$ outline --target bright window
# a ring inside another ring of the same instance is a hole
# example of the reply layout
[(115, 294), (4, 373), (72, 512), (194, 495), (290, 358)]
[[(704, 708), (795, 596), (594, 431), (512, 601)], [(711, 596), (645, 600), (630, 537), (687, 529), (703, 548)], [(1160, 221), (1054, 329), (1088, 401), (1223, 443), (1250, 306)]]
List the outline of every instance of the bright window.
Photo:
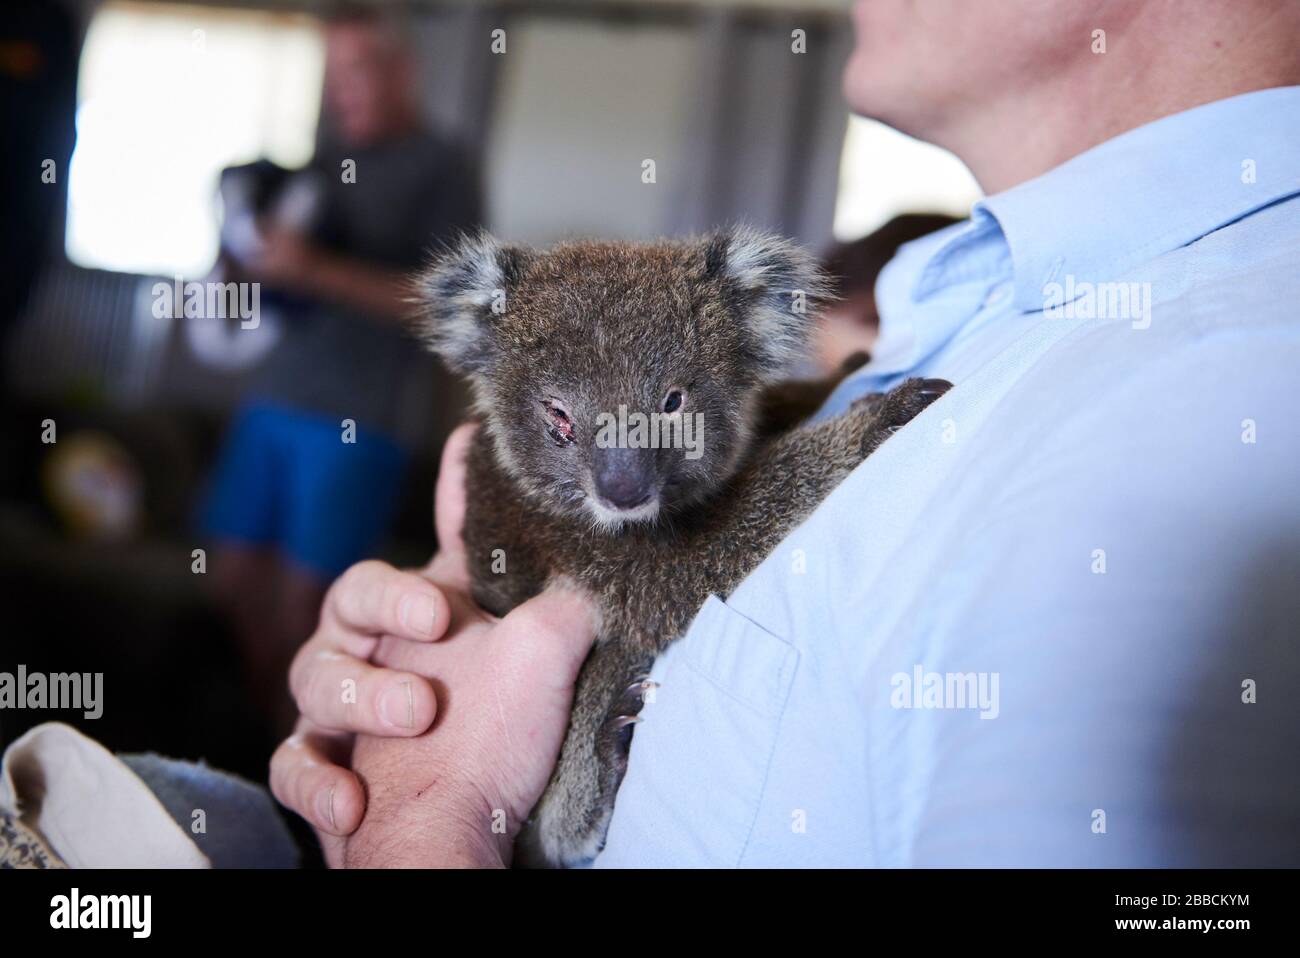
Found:
[(836, 239), (848, 241), (870, 233), (901, 212), (939, 212), (961, 217), (968, 216), (972, 205), (981, 195), (978, 185), (964, 164), (950, 152), (904, 135), (876, 121), (854, 116), (850, 120), (842, 156), (834, 228)]
[(139, 273), (197, 276), (211, 268), (218, 250), (219, 212), (215, 197), (220, 169), (264, 157), (289, 168), (302, 166), (313, 154), (323, 71), (323, 43), (317, 22), (304, 16), (110, 1), (101, 8), (89, 26), (80, 64), (76, 147), (71, 161), (66, 246), (69, 257), (79, 265)]

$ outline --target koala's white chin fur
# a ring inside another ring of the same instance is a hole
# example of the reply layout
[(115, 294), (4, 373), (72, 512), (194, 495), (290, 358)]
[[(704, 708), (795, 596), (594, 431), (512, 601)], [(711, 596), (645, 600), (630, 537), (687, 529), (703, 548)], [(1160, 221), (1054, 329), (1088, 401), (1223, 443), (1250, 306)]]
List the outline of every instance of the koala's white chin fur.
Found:
[(596, 497), (589, 494), (584, 497), (583, 504), (599, 531), (613, 534), (621, 530), (625, 524), (653, 521), (658, 516), (660, 509), (660, 501), (657, 495), (644, 504), (634, 509), (612, 509), (600, 503)]

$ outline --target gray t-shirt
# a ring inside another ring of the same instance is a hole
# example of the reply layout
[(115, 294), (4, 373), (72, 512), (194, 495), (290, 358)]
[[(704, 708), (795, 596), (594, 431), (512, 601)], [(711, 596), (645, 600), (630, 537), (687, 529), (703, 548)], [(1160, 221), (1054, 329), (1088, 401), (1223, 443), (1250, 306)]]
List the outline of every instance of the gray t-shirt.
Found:
[[(392, 270), (411, 271), (420, 266), (432, 248), (480, 225), (481, 197), (478, 173), (462, 148), (430, 132), (424, 131), (365, 149), (322, 148), (313, 164), (323, 193), (313, 239), (328, 251)], [(353, 419), (364, 429), (377, 430), (406, 445), (413, 441), (429, 418), (428, 410), (412, 409), (408, 396), (425, 394), (416, 378), (446, 376), (399, 325), (387, 317), (371, 317), (333, 303), (290, 298), (282, 303), (285, 331), (281, 340), (254, 377), (252, 394), (314, 413)], [(355, 160), (355, 183), (343, 183), (341, 173), (344, 159)], [(455, 393), (453, 384), (439, 384), (432, 393)]]

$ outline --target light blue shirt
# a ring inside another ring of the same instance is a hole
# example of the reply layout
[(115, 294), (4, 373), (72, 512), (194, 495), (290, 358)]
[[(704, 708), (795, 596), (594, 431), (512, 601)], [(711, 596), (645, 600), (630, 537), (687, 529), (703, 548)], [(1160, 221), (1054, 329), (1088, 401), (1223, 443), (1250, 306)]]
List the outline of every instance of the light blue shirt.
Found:
[(1300, 87), (1238, 96), (1162, 119), (1097, 146), (1043, 176), (977, 203), (970, 220), (904, 247), (877, 282), (881, 332), (876, 358), (831, 398), (824, 415), (914, 374), (950, 379), (956, 387), (880, 448), (724, 602), (713, 597), (652, 671), (661, 688), (642, 713), (600, 866), (1160, 866), (1300, 863)]

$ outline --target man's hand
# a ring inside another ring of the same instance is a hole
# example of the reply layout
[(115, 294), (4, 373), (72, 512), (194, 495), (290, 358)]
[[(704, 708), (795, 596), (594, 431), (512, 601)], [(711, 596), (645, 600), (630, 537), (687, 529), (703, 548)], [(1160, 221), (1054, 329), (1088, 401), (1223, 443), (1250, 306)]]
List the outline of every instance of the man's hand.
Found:
[(568, 724), (574, 681), (596, 633), (586, 601), (573, 594), (545, 592), (497, 621), (476, 607), (466, 593), (446, 590), (453, 611), (447, 637), (434, 647), (386, 639), (376, 657), (387, 665), (399, 665), (432, 678), (440, 707), (433, 731), (414, 739), (359, 735), (352, 764), (369, 791), (369, 807), (359, 830), (347, 841), (345, 863), (362, 867), (497, 866), (509, 864), (513, 840), (551, 777)]
[(313, 242), (301, 233), (268, 222), (264, 227), (261, 247), (257, 255), (238, 265), (240, 274), (316, 299), (347, 307), (377, 321), (405, 321), (411, 319), (412, 307), (409, 297), (410, 277), (385, 266), (331, 251)]
[[(297, 654), (289, 680), (303, 719), (271, 760), (271, 785), (276, 798), (314, 824), (329, 864), (383, 865), (502, 864), (509, 861), (509, 844), (548, 780), (566, 727), (574, 679), (596, 633), (587, 603), (575, 595), (550, 592), (525, 603), (498, 622), (472, 602), (460, 531), (464, 514), (464, 459), (473, 427), (460, 427), (447, 442), (438, 484), (436, 514), (441, 551), (422, 574), (402, 572), (377, 562), (363, 563), (346, 572), (327, 594), (318, 630)], [(351, 845), (343, 840), (361, 824), (367, 801), (362, 779), (370, 793), (370, 813)], [(356, 743), (352, 772), (345, 767), (355, 732), (366, 733)], [(367, 663), (371, 657), (389, 669)]]
[(294, 290), (303, 290), (310, 287), (319, 267), (322, 258), (316, 247), (301, 234), (293, 230), (271, 224), (264, 229), (259, 253), (245, 266), (247, 270), (259, 280)]

